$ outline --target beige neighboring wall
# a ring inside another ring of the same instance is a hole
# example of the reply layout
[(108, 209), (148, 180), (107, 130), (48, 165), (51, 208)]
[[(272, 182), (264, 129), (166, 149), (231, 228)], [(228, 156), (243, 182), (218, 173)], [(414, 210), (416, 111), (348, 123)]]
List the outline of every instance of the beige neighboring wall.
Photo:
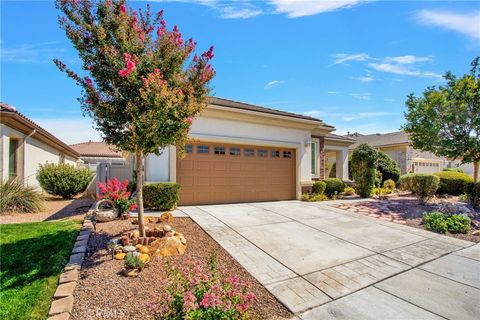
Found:
[(36, 172), (41, 164), (50, 163), (58, 163), (62, 162), (75, 165), (79, 160), (79, 154), (57, 138), (18, 112), (12, 107), (2, 103), (0, 117), (0, 175), (2, 179), (9, 179), (9, 172), (10, 138), (18, 139), (18, 144), (16, 154), (17, 160), (16, 165), (17, 177), (23, 180), (26, 185), (38, 187), (38, 182), (36, 179)]

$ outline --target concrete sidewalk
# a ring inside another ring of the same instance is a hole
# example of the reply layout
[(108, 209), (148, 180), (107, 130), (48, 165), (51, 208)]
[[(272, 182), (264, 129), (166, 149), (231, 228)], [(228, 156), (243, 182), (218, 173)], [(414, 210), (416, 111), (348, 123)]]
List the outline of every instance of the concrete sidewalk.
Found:
[(385, 221), (334, 208), (321, 203), (307, 203), (296, 201), (184, 207), (178, 209), (190, 216), (290, 310), (302, 319), (433, 319), (437, 318), (460, 319), (477, 319), (480, 312), (480, 245)]

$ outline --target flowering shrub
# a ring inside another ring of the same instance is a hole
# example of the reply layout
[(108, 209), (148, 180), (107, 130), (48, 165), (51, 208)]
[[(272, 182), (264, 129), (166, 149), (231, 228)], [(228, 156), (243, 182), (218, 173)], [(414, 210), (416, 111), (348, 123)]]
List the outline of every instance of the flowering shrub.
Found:
[(98, 200), (104, 199), (108, 199), (112, 201), (117, 209), (120, 215), (127, 214), (131, 211), (135, 209), (137, 205), (134, 200), (129, 198), (131, 194), (127, 189), (128, 184), (128, 180), (126, 179), (121, 183), (116, 177), (111, 180), (107, 180), (107, 184), (97, 183), (101, 193), (98, 197)]
[(248, 285), (235, 276), (231, 276), (221, 275), (216, 266), (216, 262), (212, 263), (209, 268), (202, 267), (198, 261), (194, 261), (185, 265), (180, 269), (171, 268), (170, 273), (171, 282), (168, 289), (169, 297), (168, 301), (163, 301), (169, 304), (169, 313), (160, 315), (157, 303), (152, 303), (150, 307), (157, 317), (163, 319), (250, 319), (248, 312), (256, 298), (254, 294), (248, 291)]

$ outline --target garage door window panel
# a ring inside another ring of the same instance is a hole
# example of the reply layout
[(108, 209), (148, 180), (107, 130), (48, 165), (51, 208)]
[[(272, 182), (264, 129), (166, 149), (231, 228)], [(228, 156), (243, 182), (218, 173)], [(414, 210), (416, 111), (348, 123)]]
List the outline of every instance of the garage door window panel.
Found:
[(232, 156), (240, 156), (241, 153), (240, 148), (230, 148), (229, 150), (229, 154)]
[(197, 148), (197, 153), (200, 154), (209, 154), (210, 152), (210, 147), (205, 145), (198, 145)]

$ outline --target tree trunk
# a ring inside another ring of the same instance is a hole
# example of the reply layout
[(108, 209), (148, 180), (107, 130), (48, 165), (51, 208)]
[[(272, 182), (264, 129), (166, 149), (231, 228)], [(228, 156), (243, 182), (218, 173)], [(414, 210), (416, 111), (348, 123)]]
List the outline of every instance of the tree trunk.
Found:
[(479, 182), (480, 180), (480, 161), (478, 160), (474, 162), (474, 182)]
[(145, 231), (144, 220), (143, 215), (144, 211), (143, 202), (143, 175), (144, 171), (143, 164), (143, 153), (140, 151), (136, 151), (136, 174), (137, 194), (138, 216), (138, 225), (141, 238), (146, 236)]

